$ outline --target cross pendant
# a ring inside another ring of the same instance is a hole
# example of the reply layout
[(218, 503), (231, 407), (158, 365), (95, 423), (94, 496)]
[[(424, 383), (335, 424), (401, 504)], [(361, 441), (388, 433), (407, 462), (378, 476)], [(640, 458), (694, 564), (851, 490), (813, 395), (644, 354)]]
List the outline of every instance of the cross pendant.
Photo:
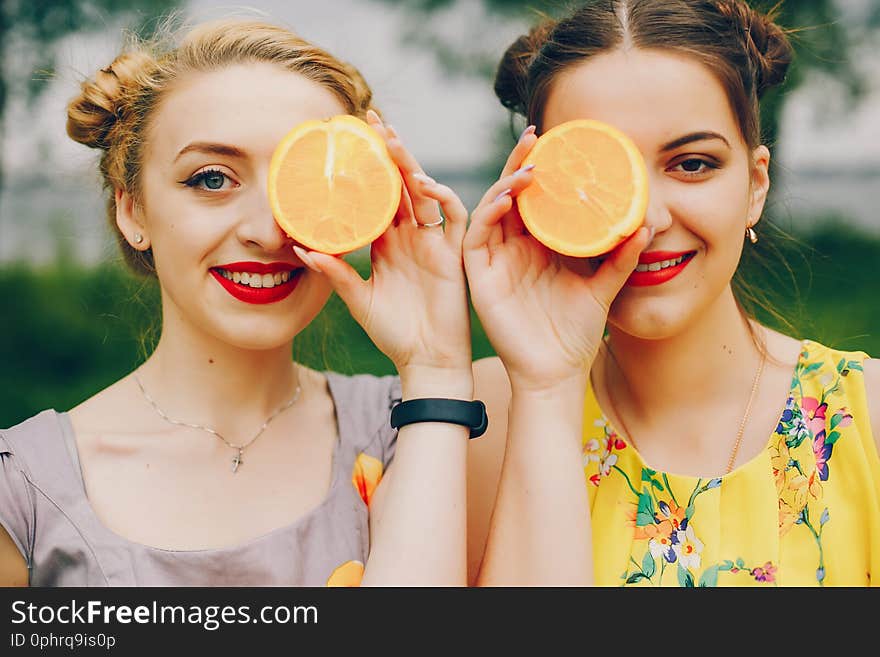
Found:
[(243, 462), (241, 449), (232, 460), (233, 465), (231, 471), (234, 473), (236, 473), (239, 467)]

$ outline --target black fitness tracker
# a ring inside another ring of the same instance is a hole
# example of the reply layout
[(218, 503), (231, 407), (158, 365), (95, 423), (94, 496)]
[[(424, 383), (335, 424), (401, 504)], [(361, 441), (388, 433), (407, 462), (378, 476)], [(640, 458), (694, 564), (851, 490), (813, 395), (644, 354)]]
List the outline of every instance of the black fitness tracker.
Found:
[(421, 422), (441, 422), (459, 424), (470, 428), (470, 439), (476, 438), (484, 434), (488, 425), (488, 421), (485, 404), (479, 400), (468, 401), (456, 399), (436, 398), (418, 398), (400, 402), (392, 408), (390, 422), (391, 426), (396, 429), (409, 424)]

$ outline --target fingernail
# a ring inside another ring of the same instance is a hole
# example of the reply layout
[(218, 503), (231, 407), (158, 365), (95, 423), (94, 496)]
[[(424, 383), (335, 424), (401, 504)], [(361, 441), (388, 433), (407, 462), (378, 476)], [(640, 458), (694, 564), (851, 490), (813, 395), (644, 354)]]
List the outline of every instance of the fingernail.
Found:
[(414, 178), (425, 184), (436, 184), (436, 181), (432, 178), (422, 173), (417, 172), (410, 175)]
[(499, 194), (493, 201), (493, 203), (498, 201), (503, 198), (503, 197), (508, 196), (512, 193), (512, 189), (508, 188)]
[(369, 109), (366, 113), (367, 118), (381, 125), (382, 121), (377, 112), (373, 109)]
[(514, 175), (531, 171), (535, 168), (535, 164), (530, 164), (518, 169), (515, 173), (514, 171)]
[(534, 125), (529, 125), (524, 129), (519, 138), (519, 140), (521, 140), (527, 136), (527, 135), (532, 134), (536, 131), (536, 126)]
[(400, 139), (399, 138), (399, 137), (395, 130), (391, 124), (386, 124), (385, 127), (386, 129), (392, 137)]
[(318, 273), (322, 273), (321, 270), (318, 266), (305, 250), (295, 244), (292, 249), (299, 259), (310, 269)]

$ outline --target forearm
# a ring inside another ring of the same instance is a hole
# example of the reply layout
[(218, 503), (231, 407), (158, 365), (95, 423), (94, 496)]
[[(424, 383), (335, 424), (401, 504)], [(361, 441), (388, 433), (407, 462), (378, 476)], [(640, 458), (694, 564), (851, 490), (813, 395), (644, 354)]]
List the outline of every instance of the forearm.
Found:
[(583, 419), (583, 403), (586, 381), (585, 375), (542, 392), (513, 388), (509, 416), (508, 442), (485, 554), (478, 581), (483, 586), (514, 585), (592, 585), (592, 553), (588, 498), (581, 458), (581, 442)]
[[(398, 435), (393, 470), (387, 489), (382, 492), (381, 509), (371, 517), (371, 550), (362, 585), (464, 586), (466, 582), (466, 459), (469, 431), (467, 427), (446, 423), (420, 422), (401, 427)], [(473, 399), (473, 381), (471, 371), (448, 374), (400, 374), (404, 399), (441, 397), (469, 400)]]

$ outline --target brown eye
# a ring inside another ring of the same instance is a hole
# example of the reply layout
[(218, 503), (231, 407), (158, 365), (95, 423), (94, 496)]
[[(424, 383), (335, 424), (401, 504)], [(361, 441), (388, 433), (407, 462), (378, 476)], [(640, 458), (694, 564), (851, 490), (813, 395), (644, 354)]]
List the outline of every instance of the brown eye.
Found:
[(676, 164), (672, 166), (667, 170), (681, 174), (685, 177), (702, 178), (710, 173), (711, 170), (718, 169), (720, 165), (706, 159), (698, 157), (691, 157), (680, 161)]

